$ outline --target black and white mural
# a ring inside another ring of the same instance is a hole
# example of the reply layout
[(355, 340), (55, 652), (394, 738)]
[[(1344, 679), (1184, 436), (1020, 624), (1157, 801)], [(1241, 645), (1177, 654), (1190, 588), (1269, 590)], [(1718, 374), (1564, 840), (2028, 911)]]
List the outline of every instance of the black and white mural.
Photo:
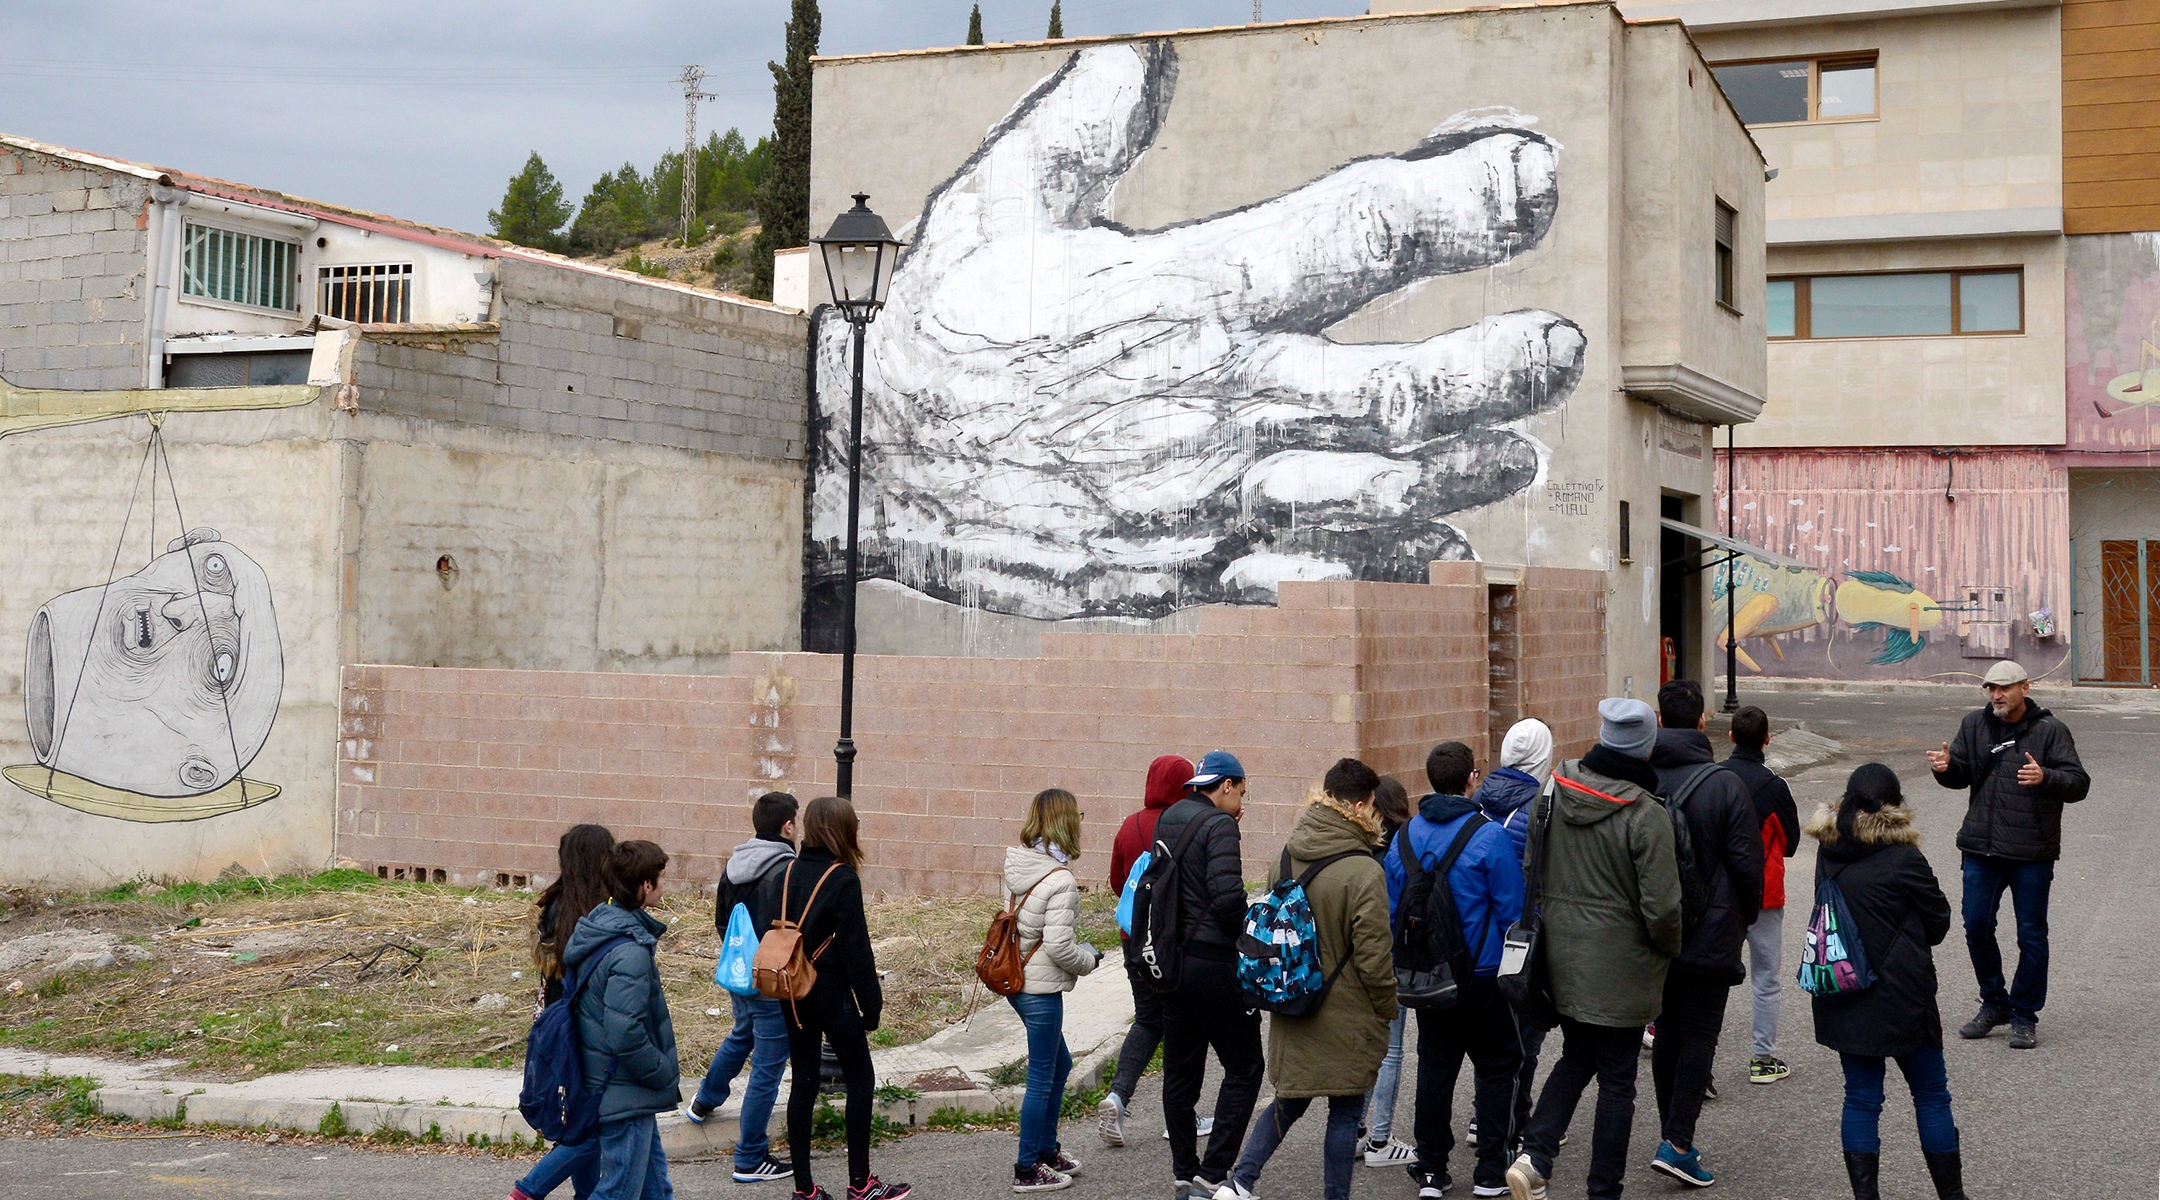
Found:
[[(1502, 312), (1417, 342), (1378, 344), (1331, 341), (1328, 329), (1369, 304), (1424, 280), (1500, 264), (1540, 244), (1558, 208), (1560, 146), (1512, 109), (1463, 112), (1399, 153), (1348, 161), (1324, 176), (1261, 202), (1156, 229), (1130, 228), (1106, 217), (1112, 192), (1156, 139), (1176, 93), (1179, 60), (1168, 42), (1083, 48), (1021, 100), (899, 235), (909, 243), (867, 344), (862, 517), (863, 573), (966, 608), (1044, 619), (1096, 616), (1151, 618), (1202, 603), (1272, 603), (1281, 580), (1424, 580), (1430, 560), (1475, 558), (1475, 549), (1447, 518), (1521, 493), (1540, 477), (1546, 452), (1523, 427), (1566, 400), (1583, 372), (1585, 335), (1564, 315), (1533, 310)], [(847, 324), (829, 314), (818, 323), (806, 628), (811, 648), (829, 648), (844, 564), (850, 367)]]

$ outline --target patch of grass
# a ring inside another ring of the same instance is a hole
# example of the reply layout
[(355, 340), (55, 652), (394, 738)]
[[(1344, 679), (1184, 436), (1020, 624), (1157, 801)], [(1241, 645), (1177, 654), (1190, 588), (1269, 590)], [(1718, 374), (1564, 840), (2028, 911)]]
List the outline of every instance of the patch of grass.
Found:
[(890, 1084), (877, 1087), (873, 1093), (876, 1100), (882, 1104), (905, 1102), (919, 1097), (919, 1091), (913, 1088)]
[(1076, 1091), (1068, 1090), (1061, 1103), (1060, 1114), (1062, 1120), (1077, 1120), (1093, 1116), (1097, 1107), (1108, 1093), (1108, 1087), (1097, 1086)]
[(1026, 1081), (1028, 1062), (1023, 1058), (999, 1066), (987, 1074), (989, 1081), (994, 1087), (1004, 1088), (1018, 1086)]
[(923, 1124), (926, 1129), (953, 1132), (968, 1132), (987, 1129), (1015, 1129), (1018, 1125), (1017, 1109), (1002, 1107), (986, 1113), (968, 1111), (953, 1107), (942, 1107), (930, 1115)]
[(92, 1094), (100, 1084), (94, 1079), (82, 1076), (63, 1076), (49, 1073), (34, 1077), (0, 1073), (0, 1124), (13, 1124), (22, 1119), (55, 1123), (64, 1130), (86, 1125), (111, 1123), (119, 1119), (102, 1113)]
[[(846, 1145), (846, 1114), (821, 1097), (819, 1103), (813, 1114), (812, 1133), (813, 1145), (820, 1148), (840, 1147)], [(873, 1146), (908, 1136), (912, 1132), (909, 1128), (890, 1121), (881, 1114), (873, 1112), (871, 1119), (870, 1141)]]
[(179, 907), (195, 903), (217, 904), (240, 898), (279, 899), (371, 888), (383, 883), (374, 876), (358, 869), (333, 869), (306, 875), (294, 875), (265, 878), (251, 876), (205, 882), (177, 883), (152, 896), (139, 895), (151, 881), (137, 880), (86, 897), (96, 903), (147, 902)]
[(316, 1132), (321, 1136), (329, 1138), (341, 1138), (349, 1135), (352, 1131), (346, 1120), (340, 1104), (334, 1103), (320, 1120)]

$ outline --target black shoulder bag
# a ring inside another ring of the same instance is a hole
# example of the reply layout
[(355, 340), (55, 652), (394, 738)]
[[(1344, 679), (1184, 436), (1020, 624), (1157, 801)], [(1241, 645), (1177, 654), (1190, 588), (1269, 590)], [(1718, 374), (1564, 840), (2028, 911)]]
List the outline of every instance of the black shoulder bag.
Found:
[(1555, 805), (1555, 783), (1548, 781), (1537, 802), (1543, 814), (1533, 821), (1522, 915), (1506, 932), (1501, 963), (1496, 980), (1498, 988), (1520, 1020), (1534, 1028), (1550, 1031), (1560, 1023), (1542, 936), (1542, 879)]

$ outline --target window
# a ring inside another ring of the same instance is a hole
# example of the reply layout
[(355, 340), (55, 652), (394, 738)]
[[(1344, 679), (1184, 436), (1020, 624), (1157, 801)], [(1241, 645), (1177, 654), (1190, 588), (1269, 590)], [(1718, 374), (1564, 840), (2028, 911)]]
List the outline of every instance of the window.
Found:
[(412, 263), (336, 266), (319, 267), (318, 311), (321, 315), (361, 324), (410, 322)]
[(1734, 254), (1736, 211), (1720, 199), (1715, 204), (1715, 240), (1716, 272), (1715, 285), (1717, 303), (1735, 309), (1734, 282)]
[(1770, 279), (1766, 284), (1768, 336), (1774, 339), (1968, 335), (2022, 333), (2022, 274), (2020, 270), (1982, 270), (1830, 275)]
[(172, 388), (207, 388), (292, 385), (307, 383), (312, 357), (310, 350), (291, 351), (173, 354), (168, 360), (165, 385)]
[(257, 308), (291, 311), (296, 310), (295, 287), (299, 248), (298, 243), (191, 223), (186, 226), (183, 254), (183, 294)]
[(1713, 65), (1712, 72), (1744, 123), (1749, 125), (1834, 120), (1871, 117), (1876, 114), (1876, 57), (1872, 55), (1752, 62)]

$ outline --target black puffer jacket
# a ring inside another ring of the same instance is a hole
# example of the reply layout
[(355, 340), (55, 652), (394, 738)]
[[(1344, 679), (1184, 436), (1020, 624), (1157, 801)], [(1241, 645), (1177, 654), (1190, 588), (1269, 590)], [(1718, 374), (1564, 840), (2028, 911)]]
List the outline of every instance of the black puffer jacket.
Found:
[(1877, 983), (1851, 996), (1811, 999), (1818, 1043), (1841, 1053), (1886, 1059), (1943, 1044), (1937, 998), (1937, 979), (1930, 948), (1942, 942), (1951, 928), (1951, 909), (1923, 852), (1908, 809), (1892, 805), (1872, 814), (1856, 814), (1853, 838), (1839, 836), (1827, 807), (1820, 809), (1805, 831), (1820, 841), (1816, 879), (1833, 876), (1843, 894)]
[[(1682, 951), (1673, 963), (1737, 985), (1748, 978), (1742, 957), (1747, 931), (1760, 914), (1762, 899), (1763, 863), (1760, 827), (1746, 786), (1738, 775), (1721, 767), (1701, 782), (1682, 804), (1698, 869), (1704, 872), (1711, 885), (1709, 906), (1702, 918), (1685, 930)], [(1672, 796), (1686, 779), (1714, 759), (1705, 733), (1689, 729), (1660, 729), (1650, 762), (1658, 774), (1660, 798)]]
[(1188, 796), (1165, 810), (1156, 825), (1155, 842), (1173, 848), (1191, 820), (1204, 821), (1176, 865), (1185, 953), (1195, 957), (1233, 961), (1247, 903), (1242, 871), (1241, 848), (1238, 822), (1203, 798)]
[[(792, 1028), (827, 1029), (842, 1019), (850, 1006), (859, 1013), (864, 1029), (875, 1031), (882, 1017), (882, 994), (866, 924), (863, 894), (858, 874), (822, 848), (805, 847), (790, 867), (767, 873), (761, 884), (763, 911), (801, 923), (805, 953), (817, 955), (812, 962), (818, 974), (810, 994), (798, 1004), (781, 1004)], [(830, 867), (832, 872), (819, 889), (818, 881)]]
[[(1966, 715), (1950, 747), (1950, 769), (1934, 775), (1945, 788), (1970, 788), (1969, 810), (1955, 842), (1961, 851), (2019, 861), (2054, 861), (2061, 857), (2061, 821), (2063, 805), (2084, 799), (2091, 785), (2068, 729), (2058, 718), (2029, 702), (2019, 722), (2003, 723), (1988, 706)], [(2018, 770), (2025, 765), (2029, 753), (2045, 771), (2042, 782), (2035, 787), (2017, 783)]]

